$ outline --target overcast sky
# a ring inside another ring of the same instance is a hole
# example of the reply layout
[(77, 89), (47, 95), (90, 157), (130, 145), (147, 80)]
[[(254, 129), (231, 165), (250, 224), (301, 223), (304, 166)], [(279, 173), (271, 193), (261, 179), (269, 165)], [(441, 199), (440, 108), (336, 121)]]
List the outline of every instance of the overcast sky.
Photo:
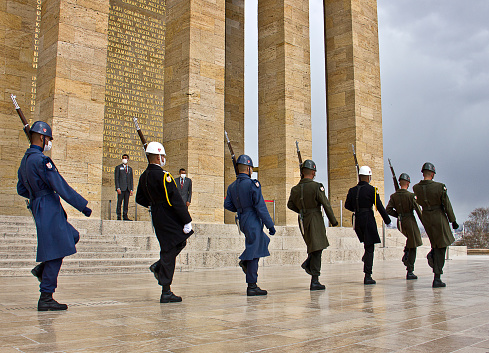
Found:
[[(397, 175), (406, 171), (411, 177), (412, 185), (421, 179), (420, 168), (425, 161), (430, 161), (435, 165), (437, 172), (435, 180), (445, 183), (459, 223), (465, 221), (469, 213), (476, 207), (489, 207), (489, 191), (483, 179), (489, 174), (489, 67), (489, 0), (473, 0), (466, 2), (451, 0), (378, 0), (378, 8), (385, 173), (385, 192), (387, 201), (394, 189), (386, 158), (391, 159)], [(327, 184), (325, 90), (323, 21), (322, 0), (310, 0), (311, 68), (313, 143), (313, 158), (319, 168), (317, 180)], [(258, 165), (257, 136), (257, 50), (256, 9), (256, 0), (246, 0), (245, 119), (246, 149)]]

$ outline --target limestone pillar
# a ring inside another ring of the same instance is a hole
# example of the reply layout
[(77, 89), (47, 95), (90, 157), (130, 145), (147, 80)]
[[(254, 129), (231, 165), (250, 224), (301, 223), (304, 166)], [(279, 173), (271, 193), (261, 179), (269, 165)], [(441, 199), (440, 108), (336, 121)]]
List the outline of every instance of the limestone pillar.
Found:
[(310, 87), (309, 14), (308, 16), (309, 4), (307, 0), (258, 0), (258, 27), (259, 95), (259, 179), (262, 185), (264, 199), (276, 200), (276, 225), (298, 224), (296, 214), (287, 209), (286, 205), (291, 188), (299, 181), (300, 177), (295, 141), (299, 141), (303, 159), (311, 158), (312, 149)]
[(195, 222), (207, 222), (224, 223), (223, 203), (224, 197), (224, 103), (225, 53), (225, 1), (193, 0), (168, 0), (167, 5), (167, 23), (165, 67), (164, 144), (167, 155), (168, 170), (176, 173), (183, 166), (193, 181), (193, 193), (190, 211)]
[[(325, 20), (327, 95), (328, 139), (328, 171), (329, 197), (336, 215), (340, 214), (339, 205), (341, 200), (345, 201), (348, 190), (358, 182), (352, 154), (352, 144), (355, 144), (359, 165), (369, 165), (373, 171), (372, 185), (378, 187), (382, 200), (384, 200), (383, 146), (382, 129), (381, 98), (378, 33), (377, 10), (377, 0), (324, 0)], [(344, 225), (351, 224), (351, 213), (344, 210)]]
[[(225, 81), (225, 128), (230, 138), (236, 158), (244, 152), (244, 79), (244, 0), (226, 0), (226, 52)], [(225, 156), (224, 159), (224, 197), (226, 194), (227, 187), (236, 179), (235, 172), (227, 144), (225, 144), (224, 151)], [(235, 214), (225, 210), (225, 223), (234, 223)]]
[[(72, 187), (87, 199), (95, 217), (100, 217), (100, 210), (102, 167), (102, 151), (104, 115), (104, 97), (107, 42), (108, 0), (100, 0), (80, 3), (73, 0), (45, 0), (42, 4), (42, 13), (37, 95), (40, 119), (49, 123), (53, 129), (54, 140), (51, 155), (59, 171)], [(68, 213), (78, 217), (84, 217), (71, 207), (65, 207)]]

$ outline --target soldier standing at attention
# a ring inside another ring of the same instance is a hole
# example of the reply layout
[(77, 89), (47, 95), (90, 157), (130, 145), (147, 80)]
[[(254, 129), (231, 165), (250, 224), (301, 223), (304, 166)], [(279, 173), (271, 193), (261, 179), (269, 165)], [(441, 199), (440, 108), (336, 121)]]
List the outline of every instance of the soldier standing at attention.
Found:
[(46, 122), (36, 121), (30, 129), (31, 139), (31, 146), (25, 153), (18, 171), (18, 178), (17, 191), (19, 195), (30, 199), (30, 208), (36, 224), (38, 245), (36, 261), (42, 262), (30, 272), (40, 280), (40, 298), (38, 302), (38, 311), (47, 311), (66, 310), (68, 305), (58, 303), (52, 296), (57, 286), (57, 279), (64, 257), (76, 253), (75, 245), (79, 240), (79, 233), (72, 225), (67, 222), (67, 217), (60, 201), (60, 197), (89, 218), (92, 211), (87, 207), (88, 201), (71, 188), (59, 173), (53, 161), (42, 153), (50, 150), (52, 145), (52, 130)]
[(330, 204), (325, 194), (324, 186), (320, 183), (313, 181), (317, 171), (315, 163), (311, 160), (305, 160), (302, 166), (301, 172), (302, 178), (298, 184), (292, 188), (287, 205), (288, 208), (299, 214), (299, 226), (304, 240), (307, 246), (308, 257), (301, 266), (311, 277), (310, 290), (323, 290), (326, 288), (319, 281), (321, 266), (322, 251), (329, 246), (321, 208), (323, 206), (327, 216), (333, 227), (338, 225)]
[(455, 215), (447, 193), (447, 189), (445, 185), (441, 183), (433, 181), (435, 173), (435, 167), (432, 163), (426, 162), (422, 167), (422, 171), (424, 180), (413, 186), (413, 190), (422, 209), (422, 222), (430, 240), (433, 265), (434, 279), (431, 287), (446, 287), (445, 283), (441, 281), (445, 259), (446, 248), (455, 241), (448, 222), (452, 223), (453, 229), (458, 229), (459, 225), (457, 224)]
[(386, 210), (389, 215), (398, 218), (399, 229), (406, 238), (405, 255), (403, 261), (407, 269), (406, 280), (412, 280), (417, 279), (417, 276), (413, 273), (416, 256), (416, 248), (422, 245), (422, 241), (419, 229), (414, 215), (413, 210), (417, 212), (419, 218), (422, 219), (421, 213), (416, 201), (416, 196), (408, 190), (410, 183), (410, 178), (408, 174), (402, 173), (399, 178), (399, 183), (400, 187), (395, 193), (391, 195)]
[(380, 239), (374, 214), (372, 207), (374, 204), (386, 224), (390, 224), (391, 221), (383, 206), (377, 189), (369, 184), (371, 180), (372, 172), (368, 166), (362, 166), (359, 170), (359, 183), (354, 187), (349, 189), (344, 207), (354, 213), (354, 229), (360, 241), (364, 243), (364, 253), (362, 260), (364, 263), (364, 284), (368, 285), (377, 283), (372, 278), (372, 273), (374, 254), (374, 245), (381, 242)]
[(175, 181), (170, 173), (162, 169), (166, 162), (165, 151), (163, 145), (157, 142), (150, 142), (147, 146), (146, 151), (149, 163), (147, 169), (140, 175), (136, 197), (136, 202), (144, 207), (150, 207), (153, 226), (160, 245), (160, 260), (149, 267), (162, 287), (162, 292), (159, 303), (181, 302), (182, 298), (170, 291), (176, 263), (176, 258), (186, 245), (186, 240), (193, 232), (191, 222), (191, 217), (186, 206), (181, 197)]
[(240, 265), (245, 273), (248, 286), (247, 291), (247, 296), (252, 296), (267, 295), (267, 291), (261, 289), (257, 286), (258, 268), (258, 264), (259, 258), (269, 256), (268, 245), (270, 241), (269, 237), (263, 232), (264, 224), (268, 229), (270, 235), (275, 235), (275, 231), (274, 224), (270, 216), (263, 197), (260, 184), (257, 180), (251, 179), (253, 171), (253, 163), (250, 157), (246, 155), (240, 155), (237, 160), (237, 166), (239, 174), (234, 182), (227, 188), (227, 195), (224, 204), (224, 208), (232, 212), (237, 212), (240, 230), (245, 234), (245, 249), (240, 258)]

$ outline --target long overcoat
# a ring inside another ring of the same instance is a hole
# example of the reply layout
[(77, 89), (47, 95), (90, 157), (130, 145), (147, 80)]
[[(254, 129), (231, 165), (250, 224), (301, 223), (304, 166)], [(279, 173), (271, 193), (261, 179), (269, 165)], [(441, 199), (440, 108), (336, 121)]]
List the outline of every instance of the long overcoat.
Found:
[(422, 221), (431, 243), (431, 248), (443, 248), (448, 246), (454, 242), (454, 238), (449, 223), (457, 221), (447, 193), (447, 187), (442, 183), (436, 182), (432, 180), (421, 180), (419, 183), (413, 186), (413, 190), (417, 198), (417, 202), (422, 208)]
[(406, 238), (406, 248), (415, 248), (422, 245), (422, 241), (418, 225), (415, 217), (413, 211), (417, 212), (419, 218), (422, 219), (422, 215), (419, 211), (419, 208), (416, 202), (416, 196), (412, 193), (405, 189), (398, 189), (395, 193), (391, 195), (386, 208), (387, 213), (391, 216), (398, 218), (400, 226), (400, 230)]
[(260, 182), (251, 178), (248, 174), (240, 173), (235, 181), (228, 187), (224, 207), (231, 212), (237, 212), (240, 228), (245, 236), (245, 249), (239, 258), (242, 260), (252, 260), (256, 258), (269, 256), (268, 245), (270, 241), (269, 237), (263, 232), (263, 226), (269, 229), (275, 226), (271, 218), (262, 195)]
[(328, 248), (329, 244), (326, 233), (326, 230), (321, 209), (321, 205), (323, 206), (327, 216), (332, 225), (335, 226), (338, 224), (330, 204), (325, 194), (325, 190), (322, 184), (307, 178), (303, 178), (296, 186), (292, 187), (287, 205), (288, 208), (299, 214), (299, 226), (301, 226), (301, 213), (302, 215), (303, 234), (302, 235), (307, 246), (308, 253)]
[(159, 166), (155, 164), (149, 164), (147, 168), (140, 176), (136, 196), (136, 202), (145, 207), (151, 206), (151, 216), (156, 235), (159, 242), (161, 250), (167, 252), (186, 240), (193, 232), (186, 234), (183, 231), (184, 225), (191, 222), (192, 220), (187, 208), (181, 197), (174, 180), (170, 173), (166, 172)]
[(61, 258), (76, 253), (75, 245), (79, 239), (79, 233), (67, 220), (67, 216), (60, 202), (60, 197), (81, 212), (89, 202), (71, 188), (58, 171), (52, 160), (43, 154), (41, 147), (31, 146), (26, 152), (22, 160), (18, 173), (17, 191), (19, 195), (30, 199), (30, 207), (36, 223), (38, 244), (36, 261), (41, 262)]
[[(376, 243), (380, 243), (380, 239), (374, 214), (372, 207), (376, 205), (378, 211), (386, 224), (390, 224), (391, 221), (381, 201), (378, 193), (375, 188), (365, 181), (361, 181), (354, 187), (349, 189), (345, 203), (345, 208), (355, 213), (355, 231), (360, 241), (367, 245), (371, 245)], [(357, 191), (360, 186), (360, 190), (358, 193)], [(357, 194), (358, 196), (358, 205), (357, 202)]]

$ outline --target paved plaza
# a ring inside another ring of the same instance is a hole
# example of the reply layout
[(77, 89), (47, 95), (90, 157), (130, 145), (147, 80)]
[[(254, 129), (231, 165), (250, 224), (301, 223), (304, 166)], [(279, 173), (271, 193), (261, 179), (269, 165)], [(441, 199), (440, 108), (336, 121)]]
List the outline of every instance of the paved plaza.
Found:
[(470, 256), (447, 261), (444, 278), (447, 288), (431, 289), (432, 275), (424, 259), (418, 259), (416, 271), (419, 280), (406, 281), (404, 269), (400, 261), (377, 261), (374, 265), (375, 286), (363, 286), (362, 263), (347, 264), (341, 263), (323, 265), (322, 281), (327, 287), (326, 291), (309, 292), (309, 278), (299, 266), (264, 267), (259, 269), (259, 285), (270, 292), (267, 297), (246, 297), (243, 272), (237, 268), (176, 272), (173, 291), (184, 298), (182, 303), (159, 304), (160, 289), (151, 273), (102, 275), (61, 275), (56, 299), (69, 305), (67, 312), (37, 312), (37, 280), (32, 277), (2, 277), (0, 297), (0, 352), (238, 352), (454, 352), (489, 353), (489, 256)]

